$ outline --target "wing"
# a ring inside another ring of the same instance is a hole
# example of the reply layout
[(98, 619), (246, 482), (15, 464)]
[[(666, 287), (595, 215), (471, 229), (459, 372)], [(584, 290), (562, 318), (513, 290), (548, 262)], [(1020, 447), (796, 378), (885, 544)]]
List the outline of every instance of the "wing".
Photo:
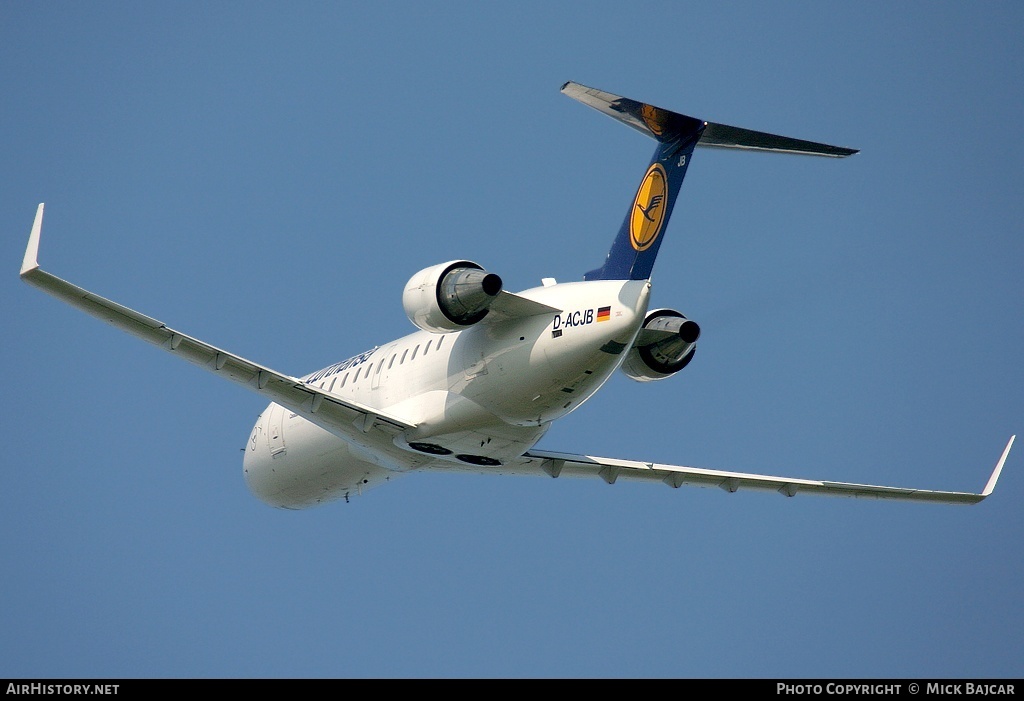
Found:
[(612, 484), (619, 480), (631, 480), (660, 482), (676, 488), (683, 486), (718, 487), (730, 492), (742, 490), (774, 491), (790, 497), (800, 493), (834, 496), (957, 504), (973, 504), (981, 501), (992, 493), (1014, 440), (1012, 435), (981, 493), (939, 491), (814, 480), (726, 471), (597, 457), (539, 450), (532, 450), (514, 462), (494, 468), (460, 468), (467, 471), (519, 475), (547, 475), (551, 477), (599, 477)]
[(258, 393), (342, 438), (361, 444), (371, 430), (382, 430), (393, 434), (414, 426), (401, 418), (334, 396), (291, 376), (280, 373), (170, 328), (159, 321), (83, 289), (42, 270), (37, 261), (44, 205), (39, 204), (20, 274), (22, 279), (64, 302), (101, 320), (207, 370)]

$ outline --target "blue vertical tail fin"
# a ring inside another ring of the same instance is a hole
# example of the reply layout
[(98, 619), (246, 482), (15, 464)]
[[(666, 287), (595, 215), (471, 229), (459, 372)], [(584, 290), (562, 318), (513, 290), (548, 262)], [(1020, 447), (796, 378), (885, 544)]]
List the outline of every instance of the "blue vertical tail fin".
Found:
[(708, 122), (567, 81), (561, 88), (563, 93), (655, 139), (658, 144), (635, 196), (602, 267), (585, 274), (584, 280), (649, 280), (660, 245), (694, 149), (698, 146), (730, 148), (840, 157), (851, 155), (857, 150), (833, 146)]

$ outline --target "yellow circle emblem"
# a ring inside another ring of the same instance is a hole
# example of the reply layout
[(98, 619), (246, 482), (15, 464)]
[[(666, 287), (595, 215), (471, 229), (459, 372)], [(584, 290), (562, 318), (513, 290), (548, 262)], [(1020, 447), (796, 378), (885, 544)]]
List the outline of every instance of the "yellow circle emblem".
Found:
[(660, 233), (666, 212), (668, 188), (666, 171), (660, 163), (654, 163), (649, 168), (635, 198), (630, 220), (630, 240), (634, 250), (643, 251), (649, 248), (656, 240)]
[(663, 132), (663, 127), (662, 123), (664, 119), (662, 112), (656, 107), (646, 104), (642, 104), (640, 116), (649, 129), (657, 136), (661, 136)]

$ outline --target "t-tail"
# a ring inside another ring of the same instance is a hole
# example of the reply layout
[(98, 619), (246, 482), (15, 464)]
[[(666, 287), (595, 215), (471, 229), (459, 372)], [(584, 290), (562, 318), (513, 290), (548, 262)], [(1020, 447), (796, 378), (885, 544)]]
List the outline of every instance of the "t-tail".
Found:
[(655, 139), (658, 145), (602, 267), (585, 274), (584, 280), (649, 280), (666, 228), (695, 147), (716, 147), (836, 157), (850, 156), (858, 150), (802, 140), (705, 121), (567, 81), (560, 89), (563, 93)]

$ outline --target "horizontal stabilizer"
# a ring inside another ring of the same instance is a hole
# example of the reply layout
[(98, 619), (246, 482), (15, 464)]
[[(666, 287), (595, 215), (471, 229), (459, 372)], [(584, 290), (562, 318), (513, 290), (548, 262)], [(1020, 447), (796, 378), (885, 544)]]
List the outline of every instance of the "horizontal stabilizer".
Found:
[(844, 157), (857, 153), (858, 149), (853, 149), (814, 142), (710, 122), (708, 122), (702, 135), (697, 144), (698, 147), (708, 147), (731, 148), (796, 154)]
[(857, 152), (853, 149), (793, 138), (706, 121), (572, 82), (566, 82), (561, 89), (562, 93), (656, 140), (658, 144), (602, 267), (585, 273), (584, 280), (638, 280), (649, 279), (682, 183), (696, 147), (710, 147), (838, 157), (845, 157)]
[(671, 141), (689, 130), (693, 122), (703, 122), (704, 129), (697, 142), (698, 147), (730, 148), (785, 153), (839, 157), (851, 156), (859, 150), (788, 137), (701, 120), (648, 104), (571, 82), (566, 82), (560, 90), (565, 94), (659, 141)]
[(692, 134), (702, 125), (700, 120), (627, 98), (569, 81), (560, 88), (562, 93), (607, 115), (618, 121), (639, 131), (644, 134), (661, 142), (670, 142), (676, 140), (681, 134)]

